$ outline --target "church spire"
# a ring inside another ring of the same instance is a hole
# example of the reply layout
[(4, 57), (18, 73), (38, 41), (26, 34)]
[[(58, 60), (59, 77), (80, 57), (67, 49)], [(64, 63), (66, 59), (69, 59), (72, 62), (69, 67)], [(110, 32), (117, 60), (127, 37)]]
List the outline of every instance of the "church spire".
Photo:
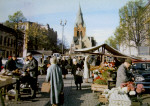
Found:
[(82, 13), (80, 4), (79, 3), (79, 8), (76, 19), (75, 27), (77, 27), (81, 24), (84, 28), (85, 26), (85, 24), (83, 18), (83, 14)]

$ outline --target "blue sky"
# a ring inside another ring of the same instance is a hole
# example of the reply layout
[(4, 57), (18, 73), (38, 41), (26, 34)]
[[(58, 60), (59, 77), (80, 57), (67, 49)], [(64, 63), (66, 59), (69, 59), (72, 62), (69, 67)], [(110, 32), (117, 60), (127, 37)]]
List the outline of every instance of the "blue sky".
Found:
[(79, 3), (80, 3), (83, 15), (83, 18), (85, 22), (86, 26), (86, 35), (89, 36), (94, 36), (98, 44), (103, 44), (106, 39), (114, 33), (115, 29), (119, 24), (119, 15), (118, 13), (120, 8), (126, 4), (126, 3), (131, 0), (0, 0), (0, 12), (1, 16), (0, 18), (0, 22), (4, 22), (8, 19), (8, 15), (12, 15), (17, 11), (21, 10), (28, 21), (39, 22), (37, 23), (45, 25), (48, 23), (52, 29), (53, 28), (58, 34), (58, 38), (60, 38), (61, 40), (62, 34), (62, 26), (60, 26), (60, 20), (67, 20), (67, 24), (65, 27), (64, 34), (69, 46), (71, 44), (74, 32), (74, 25), (76, 20), (76, 16), (79, 8)]

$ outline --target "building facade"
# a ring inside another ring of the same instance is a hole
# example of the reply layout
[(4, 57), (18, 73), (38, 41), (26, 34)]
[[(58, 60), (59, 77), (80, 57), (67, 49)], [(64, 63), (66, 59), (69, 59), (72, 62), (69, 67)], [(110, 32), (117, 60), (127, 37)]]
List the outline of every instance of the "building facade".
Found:
[(74, 27), (74, 33), (73, 40), (71, 44), (70, 52), (73, 53), (74, 53), (74, 50), (85, 48), (88, 48), (96, 45), (96, 40), (95, 42), (94, 37), (90, 37), (86, 36), (86, 27), (85, 23), (83, 19), (83, 16), (80, 5), (79, 7), (79, 10), (77, 14), (76, 21)]
[(3, 58), (8, 58), (8, 56), (13, 56), (11, 55), (15, 54), (20, 57), (24, 56), (23, 55), (23, 34), (22, 32), (17, 30), (17, 31), (11, 28), (7, 27), (2, 24), (0, 24), (0, 54), (1, 54)]

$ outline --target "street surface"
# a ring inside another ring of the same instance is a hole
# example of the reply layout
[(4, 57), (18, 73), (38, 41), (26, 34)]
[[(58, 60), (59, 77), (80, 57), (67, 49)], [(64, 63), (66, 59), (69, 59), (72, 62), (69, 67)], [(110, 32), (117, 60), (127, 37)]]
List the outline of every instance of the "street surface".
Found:
[[(99, 104), (99, 102), (98, 97), (96, 93), (93, 94), (91, 90), (91, 84), (92, 80), (90, 78), (89, 82), (91, 83), (83, 83), (82, 86), (82, 90), (76, 90), (76, 87), (74, 83), (73, 77), (70, 73), (69, 75), (68, 73), (67, 78), (68, 79), (64, 79), (64, 92), (65, 98), (64, 105), (62, 106), (94, 106), (98, 104)], [(16, 103), (13, 101), (6, 101), (6, 106), (50, 106), (49, 99), (50, 101), (50, 96), (49, 96), (50, 94), (45, 93), (41, 93), (39, 88), (39, 91), (37, 95), (37, 98), (33, 99), (31, 99), (29, 95), (24, 96), (20, 96), (22, 97), (21, 100)], [(45, 75), (39, 75), (38, 79), (39, 85), (40, 89), (41, 87), (41, 86), (45, 79)]]
[[(62, 106), (95, 106), (99, 104), (98, 95), (98, 93), (92, 93), (91, 89), (91, 85), (92, 81), (90, 78), (89, 82), (91, 83), (85, 83), (85, 81), (83, 81), (82, 88), (82, 90), (76, 90), (76, 87), (74, 83), (73, 76), (70, 74), (68, 74), (67, 77), (67, 79), (64, 79), (64, 90), (65, 98), (64, 105)], [(39, 85), (39, 90), (37, 94), (37, 97), (34, 99), (31, 98), (30, 95), (20, 96), (22, 97), (20, 101), (16, 101), (18, 102), (16, 104), (15, 101), (6, 101), (6, 106), (51, 106), (49, 101), (50, 99), (50, 94), (46, 93), (41, 93), (40, 90), (42, 84), (45, 80), (45, 75), (39, 75), (38, 79)], [(141, 106), (149, 106), (145, 104), (150, 103), (150, 95), (148, 94), (144, 94), (141, 99), (144, 102), (142, 102), (144, 105)], [(131, 106), (140, 106), (140, 104), (136, 102)]]

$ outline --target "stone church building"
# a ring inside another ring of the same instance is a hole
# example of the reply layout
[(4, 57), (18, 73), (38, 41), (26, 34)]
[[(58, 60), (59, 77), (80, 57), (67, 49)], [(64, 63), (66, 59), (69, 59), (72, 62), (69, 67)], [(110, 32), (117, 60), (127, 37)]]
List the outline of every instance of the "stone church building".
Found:
[(77, 14), (76, 21), (74, 27), (74, 33), (73, 40), (71, 44), (70, 52), (73, 53), (74, 53), (74, 50), (80, 49), (87, 48), (91, 47), (96, 46), (96, 40), (95, 42), (94, 37), (90, 37), (86, 36), (86, 27), (85, 23), (83, 19), (83, 16), (80, 5), (79, 8), (79, 10)]

